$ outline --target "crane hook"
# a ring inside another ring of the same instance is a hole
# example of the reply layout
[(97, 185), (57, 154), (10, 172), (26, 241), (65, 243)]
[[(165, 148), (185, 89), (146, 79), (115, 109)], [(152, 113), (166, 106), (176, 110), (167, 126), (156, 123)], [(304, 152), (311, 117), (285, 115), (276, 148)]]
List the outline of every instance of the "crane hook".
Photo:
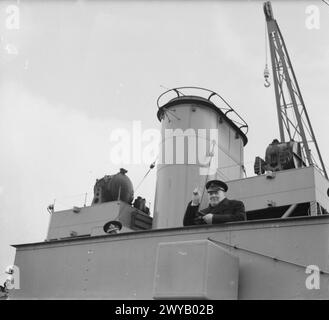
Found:
[(269, 77), (269, 72), (267, 64), (266, 65), (264, 71), (264, 77), (265, 81), (264, 85), (267, 89), (271, 84), (268, 79)]
[(265, 79), (265, 81), (264, 85), (266, 88), (270, 87), (271, 83), (267, 80), (269, 79)]

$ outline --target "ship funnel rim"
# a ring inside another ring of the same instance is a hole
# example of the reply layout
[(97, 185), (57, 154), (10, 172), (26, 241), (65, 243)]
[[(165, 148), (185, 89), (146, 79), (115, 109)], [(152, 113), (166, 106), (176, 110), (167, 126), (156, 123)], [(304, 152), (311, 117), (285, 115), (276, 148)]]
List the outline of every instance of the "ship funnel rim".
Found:
[[(224, 98), (214, 91), (200, 87), (177, 87), (166, 91), (159, 96), (157, 100), (157, 104), (158, 108), (157, 117), (160, 122), (163, 118), (164, 111), (169, 107), (170, 107), (184, 103), (195, 103), (209, 107), (215, 111), (227, 121), (238, 133), (242, 138), (244, 146), (247, 144), (248, 140), (247, 136), (248, 130), (248, 126), (244, 119), (234, 110)], [(193, 94), (196, 90), (200, 95), (200, 92), (203, 96)], [(173, 99), (172, 97), (173, 92), (176, 95)], [(215, 98), (217, 103), (214, 102)], [(167, 97), (171, 96), (171, 98)]]

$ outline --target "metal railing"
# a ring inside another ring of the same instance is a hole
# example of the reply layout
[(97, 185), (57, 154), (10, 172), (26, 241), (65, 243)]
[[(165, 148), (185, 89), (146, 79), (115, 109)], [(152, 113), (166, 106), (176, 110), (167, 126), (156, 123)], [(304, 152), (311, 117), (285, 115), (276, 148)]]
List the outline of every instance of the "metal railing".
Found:
[(238, 129), (246, 135), (248, 132), (248, 125), (243, 119), (229, 104), (224, 98), (217, 93), (211, 90), (200, 87), (193, 87), (179, 87), (170, 89), (166, 91), (159, 96), (157, 100), (157, 105), (159, 109), (166, 105), (167, 103), (176, 98), (185, 97), (183, 96), (191, 97), (191, 96), (204, 98), (210, 102), (216, 107), (231, 121), (236, 125)]

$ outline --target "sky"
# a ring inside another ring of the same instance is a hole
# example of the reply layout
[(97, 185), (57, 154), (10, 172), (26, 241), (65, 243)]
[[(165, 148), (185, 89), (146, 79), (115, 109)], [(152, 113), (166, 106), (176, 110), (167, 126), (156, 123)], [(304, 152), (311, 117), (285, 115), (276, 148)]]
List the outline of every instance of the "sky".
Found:
[[(111, 162), (111, 132), (122, 127), (131, 133), (133, 121), (140, 121), (143, 129), (160, 129), (160, 124), (156, 117), (158, 96), (168, 88), (183, 86), (199, 86), (213, 90), (222, 95), (249, 125), (248, 142), (244, 150), (247, 175), (252, 176), (255, 155), (264, 156), (266, 147), (278, 134), (274, 87), (265, 88), (263, 74), (265, 63), (265, 20), (261, 1), (138, 1), (1, 1), (0, 6), (0, 225), (0, 284), (5, 278), (4, 269), (14, 262), (15, 250), (9, 245), (42, 241), (46, 238), (49, 216), (46, 207), (56, 199), (57, 210), (83, 204), (87, 192), (87, 205), (92, 201), (94, 181), (106, 174), (116, 174), (121, 166)], [(322, 1), (272, 1), (273, 12), (283, 34), (324, 161), (329, 167), (329, 150), (326, 139), (329, 114), (328, 102), (329, 98), (329, 5)], [(154, 201), (156, 169), (153, 169), (137, 191), (151, 203), (151, 211)], [(148, 169), (148, 164), (124, 164), (135, 187), (139, 184)], [(310, 28), (310, 11), (315, 6), (319, 13), (316, 27)], [(19, 22), (10, 18), (18, 7)]]

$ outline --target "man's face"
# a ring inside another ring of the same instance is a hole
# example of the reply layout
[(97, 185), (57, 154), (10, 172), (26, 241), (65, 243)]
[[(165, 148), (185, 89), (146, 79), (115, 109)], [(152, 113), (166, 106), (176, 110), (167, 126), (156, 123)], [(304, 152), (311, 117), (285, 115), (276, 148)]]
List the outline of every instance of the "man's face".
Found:
[(118, 228), (116, 225), (110, 224), (107, 232), (110, 233), (117, 233), (119, 229)]
[(216, 206), (223, 198), (223, 192), (222, 190), (218, 190), (216, 191), (210, 191), (208, 192), (209, 204), (212, 206)]

